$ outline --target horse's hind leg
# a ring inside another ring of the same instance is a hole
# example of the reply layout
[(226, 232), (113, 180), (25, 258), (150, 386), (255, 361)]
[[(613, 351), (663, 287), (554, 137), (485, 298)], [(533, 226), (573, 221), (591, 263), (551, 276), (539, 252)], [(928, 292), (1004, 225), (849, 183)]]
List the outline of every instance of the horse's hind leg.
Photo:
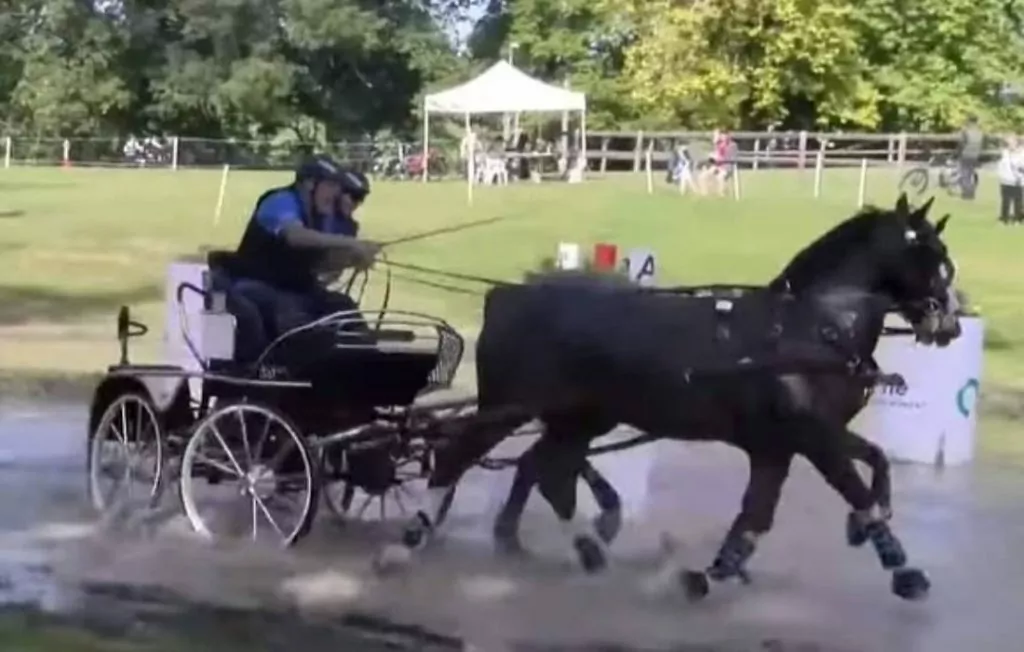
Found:
[[(872, 475), (870, 490), (874, 503), (880, 509), (882, 518), (886, 520), (890, 519), (892, 515), (891, 498), (891, 480), (889, 460), (881, 448), (851, 430), (846, 430), (848, 453), (854, 458), (865, 463), (871, 469)], [(856, 514), (851, 512), (847, 520), (847, 539), (849, 544), (856, 547), (861, 545), (868, 540), (867, 532)]]
[(586, 459), (580, 475), (591, 490), (600, 511), (593, 524), (597, 533), (606, 544), (612, 543), (619, 533), (622, 525), (622, 505), (620, 496), (611, 483)]
[(555, 511), (582, 566), (588, 573), (602, 570), (608, 564), (605, 548), (592, 524), (579, 518), (576, 507), (577, 479), (586, 464), (586, 455), (592, 438), (587, 430), (578, 427), (578, 423), (570, 418), (546, 420), (547, 427), (536, 447), (536, 468), (539, 491)]
[(804, 455), (815, 467), (823, 477), (847, 502), (854, 511), (854, 516), (872, 544), (884, 569), (892, 571), (892, 591), (903, 599), (920, 599), (926, 595), (930, 587), (930, 582), (921, 570), (907, 566), (907, 555), (901, 543), (875, 504), (872, 494), (855, 469), (847, 445), (845, 429), (832, 427), (825, 423), (814, 420), (807, 420), (793, 433), (798, 452)]
[[(536, 458), (537, 442), (526, 451), (517, 462), (515, 476), (507, 499), (496, 519), (494, 527), (495, 542), (500, 551), (518, 554), (523, 551), (518, 535), (521, 519), (531, 491), (537, 482)], [(621, 529), (621, 500), (617, 492), (607, 480), (589, 461), (585, 460), (580, 475), (590, 488), (600, 511), (594, 522), (595, 529), (603, 541), (607, 544), (613, 541)]]

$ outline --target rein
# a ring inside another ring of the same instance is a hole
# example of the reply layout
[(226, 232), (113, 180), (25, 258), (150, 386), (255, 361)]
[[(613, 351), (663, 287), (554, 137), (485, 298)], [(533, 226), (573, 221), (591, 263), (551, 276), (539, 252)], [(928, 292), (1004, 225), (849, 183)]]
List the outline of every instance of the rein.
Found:
[[(764, 286), (741, 284), (710, 284), (699, 286), (680, 286), (645, 288), (639, 286), (635, 288), (638, 292), (654, 294), (668, 294), (681, 296), (698, 297), (730, 292), (738, 296), (745, 292), (770, 289), (770, 286)], [(382, 260), (384, 264), (391, 267), (453, 280), (470, 282), (495, 287), (506, 287), (524, 285), (521, 283), (450, 271), (407, 263), (402, 263), (391, 260)], [(482, 292), (438, 281), (434, 281), (403, 274), (395, 277), (404, 281), (455, 293), (479, 296)], [(884, 326), (882, 330), (882, 336), (914, 336), (914, 329), (907, 327)], [(421, 235), (397, 241), (402, 242), (438, 234), (437, 231)], [(886, 311), (890, 314), (897, 314), (896, 308)], [(787, 292), (780, 289), (774, 291)]]

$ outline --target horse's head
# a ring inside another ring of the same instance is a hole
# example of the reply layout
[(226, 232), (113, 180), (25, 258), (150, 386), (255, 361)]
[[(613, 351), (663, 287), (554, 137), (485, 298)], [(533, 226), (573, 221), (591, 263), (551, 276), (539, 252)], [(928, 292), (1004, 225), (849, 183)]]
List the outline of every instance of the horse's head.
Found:
[(957, 315), (960, 306), (952, 287), (955, 268), (940, 236), (948, 221), (947, 215), (933, 225), (926, 219), (933, 200), (912, 210), (904, 193), (893, 209), (868, 208), (837, 226), (797, 254), (770, 287), (799, 295), (807, 293), (831, 296), (839, 289), (848, 294), (851, 289), (883, 297), (912, 324), (918, 342), (944, 346), (961, 333)]
[(901, 194), (889, 220), (878, 220), (873, 246), (881, 268), (881, 290), (891, 297), (900, 313), (912, 325), (918, 342), (946, 346), (961, 333), (959, 319), (960, 305), (954, 288), (955, 266), (941, 237), (950, 217), (946, 214), (933, 225), (927, 218), (933, 198), (915, 210), (910, 207), (905, 194)]

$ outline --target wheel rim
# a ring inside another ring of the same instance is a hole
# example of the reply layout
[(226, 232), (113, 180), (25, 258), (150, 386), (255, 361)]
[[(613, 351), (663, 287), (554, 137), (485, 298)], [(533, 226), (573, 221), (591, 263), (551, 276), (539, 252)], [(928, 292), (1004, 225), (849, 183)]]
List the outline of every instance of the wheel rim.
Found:
[[(162, 434), (157, 416), (149, 401), (140, 395), (129, 394), (117, 398), (104, 412), (90, 441), (89, 460), (89, 491), (90, 501), (95, 509), (102, 513), (119, 504), (130, 504), (137, 498), (145, 498), (146, 507), (155, 507), (159, 501), (162, 488), (163, 457)], [(146, 488), (135, 487), (139, 483)]]
[(303, 534), (314, 504), (315, 480), (314, 467), (304, 440), (294, 426), (272, 410), (257, 405), (239, 404), (225, 407), (210, 414), (198, 424), (183, 454), (181, 472), (181, 496), (185, 512), (194, 530), (208, 539), (237, 538), (243, 534), (252, 541), (270, 539), (283, 546), (290, 545)]

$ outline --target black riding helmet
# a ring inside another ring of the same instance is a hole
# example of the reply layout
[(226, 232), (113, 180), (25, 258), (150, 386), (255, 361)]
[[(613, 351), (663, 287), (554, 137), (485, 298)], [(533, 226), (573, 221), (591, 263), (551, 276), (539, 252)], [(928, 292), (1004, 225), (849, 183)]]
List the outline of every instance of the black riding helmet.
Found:
[(311, 180), (314, 184), (324, 181), (331, 181), (339, 184), (343, 193), (350, 195), (355, 201), (362, 201), (370, 193), (370, 185), (366, 176), (361, 172), (354, 170), (347, 169), (326, 155), (316, 155), (304, 161), (296, 170), (295, 183)]

